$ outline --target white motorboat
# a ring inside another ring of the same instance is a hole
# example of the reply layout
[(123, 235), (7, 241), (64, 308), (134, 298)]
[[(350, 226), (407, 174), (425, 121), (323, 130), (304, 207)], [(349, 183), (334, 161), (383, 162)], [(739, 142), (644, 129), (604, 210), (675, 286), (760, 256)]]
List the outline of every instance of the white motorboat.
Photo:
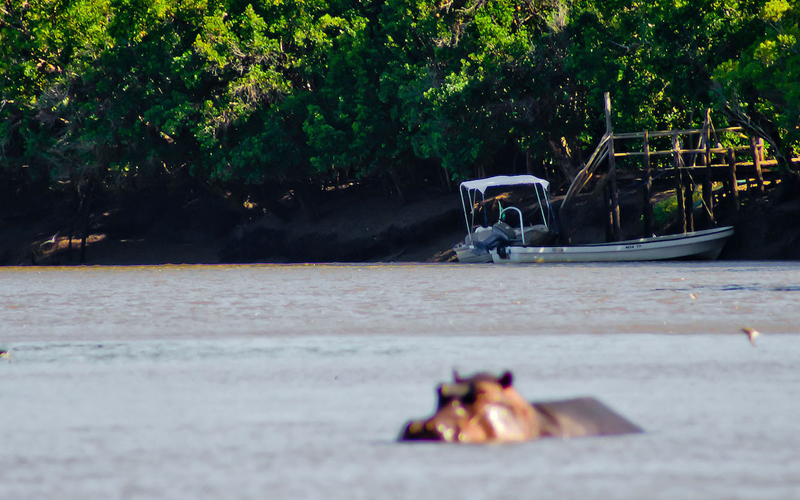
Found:
[(605, 243), (562, 246), (519, 246), (515, 245), (501, 246), (491, 250), (490, 254), (494, 263), (533, 263), (649, 261), (688, 258), (713, 260), (719, 256), (727, 240), (734, 232), (733, 226), (717, 228), (679, 234)]
[[(549, 182), (531, 175), (499, 176), (463, 182), (460, 187), (462, 203), (468, 232), (464, 242), (454, 246), (459, 262), (478, 263), (620, 262), (625, 261), (647, 261), (677, 259), (714, 259), (719, 256), (727, 240), (735, 232), (731, 226), (678, 234), (604, 243), (565, 245), (553, 245), (557, 231), (549, 196)], [(487, 202), (493, 200), (485, 195), (488, 190), (495, 189), (500, 195), (521, 186), (530, 186), (534, 188), (538, 208), (535, 223), (526, 225), (522, 210), (513, 206), (497, 207), (500, 220), (489, 226)], [(516, 228), (503, 220), (510, 213), (513, 222), (520, 221)]]

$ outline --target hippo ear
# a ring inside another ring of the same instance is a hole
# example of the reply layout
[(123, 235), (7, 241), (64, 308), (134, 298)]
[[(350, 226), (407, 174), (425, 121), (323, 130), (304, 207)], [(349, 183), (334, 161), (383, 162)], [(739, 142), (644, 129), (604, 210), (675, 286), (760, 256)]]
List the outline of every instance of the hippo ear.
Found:
[(507, 388), (511, 386), (513, 382), (513, 376), (511, 372), (509, 371), (505, 371), (501, 376), (498, 380), (498, 381), (503, 388)]

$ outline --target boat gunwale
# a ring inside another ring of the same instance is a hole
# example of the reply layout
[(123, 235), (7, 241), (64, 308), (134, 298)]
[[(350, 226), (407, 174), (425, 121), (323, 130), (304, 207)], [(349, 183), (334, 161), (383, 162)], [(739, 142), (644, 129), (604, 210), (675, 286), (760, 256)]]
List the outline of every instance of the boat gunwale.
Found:
[[(671, 247), (675, 244), (683, 245), (724, 239), (733, 235), (734, 229), (733, 225), (724, 227), (678, 234), (612, 242), (566, 245), (543, 245), (535, 246), (507, 245), (503, 247), (507, 250), (514, 249), (516, 253), (532, 254), (537, 253), (537, 249), (563, 249), (562, 253), (584, 253), (601, 249), (605, 252), (611, 251), (618, 252), (617, 247), (625, 247), (633, 245), (646, 245), (650, 247), (657, 247), (662, 246)], [(622, 250), (632, 251), (643, 250), (642, 248), (627, 248)], [(686, 240), (701, 240), (692, 242)], [(491, 251), (496, 252), (497, 248)]]
[[(726, 226), (722, 227), (684, 233), (659, 236), (655, 236), (630, 240), (625, 240), (612, 242), (592, 243), (565, 245), (541, 245), (534, 247), (524, 247), (520, 245), (510, 245), (519, 248), (581, 248), (585, 247), (592, 248), (612, 246), (654, 243), (658, 243), (674, 241), (678, 240), (685, 243), (688, 240), (707, 237), (717, 235), (721, 237), (728, 237), (732, 235), (734, 230), (734, 226)], [(723, 233), (729, 233), (727, 236), (723, 236)]]

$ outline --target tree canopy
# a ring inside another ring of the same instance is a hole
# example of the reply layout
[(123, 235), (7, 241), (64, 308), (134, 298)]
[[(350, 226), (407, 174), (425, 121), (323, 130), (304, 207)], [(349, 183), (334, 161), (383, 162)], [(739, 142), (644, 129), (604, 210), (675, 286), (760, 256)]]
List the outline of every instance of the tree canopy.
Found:
[(401, 185), (443, 173), (454, 181), (484, 174), (541, 169), (566, 179), (603, 134), (602, 94), (610, 91), (615, 105), (615, 129), (636, 130), (700, 125), (707, 107), (717, 111), (716, 117), (759, 131), (784, 159), (800, 154), (800, 0), (675, 0), (660, 2), (621, 0), (0, 0), (0, 177), (8, 182), (44, 181), (56, 186), (100, 185), (111, 188), (142, 185), (164, 177), (192, 176), (213, 183), (265, 184), (308, 183), (324, 185), (383, 177)]

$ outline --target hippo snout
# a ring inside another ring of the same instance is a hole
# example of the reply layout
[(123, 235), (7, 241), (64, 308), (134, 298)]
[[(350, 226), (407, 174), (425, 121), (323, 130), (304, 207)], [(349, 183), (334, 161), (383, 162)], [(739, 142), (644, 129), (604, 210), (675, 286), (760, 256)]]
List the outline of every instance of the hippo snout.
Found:
[(405, 428), (400, 438), (401, 440), (434, 441), (447, 441), (450, 434), (450, 440), (455, 431), (444, 424), (437, 424), (432, 420), (416, 420), (408, 423)]

